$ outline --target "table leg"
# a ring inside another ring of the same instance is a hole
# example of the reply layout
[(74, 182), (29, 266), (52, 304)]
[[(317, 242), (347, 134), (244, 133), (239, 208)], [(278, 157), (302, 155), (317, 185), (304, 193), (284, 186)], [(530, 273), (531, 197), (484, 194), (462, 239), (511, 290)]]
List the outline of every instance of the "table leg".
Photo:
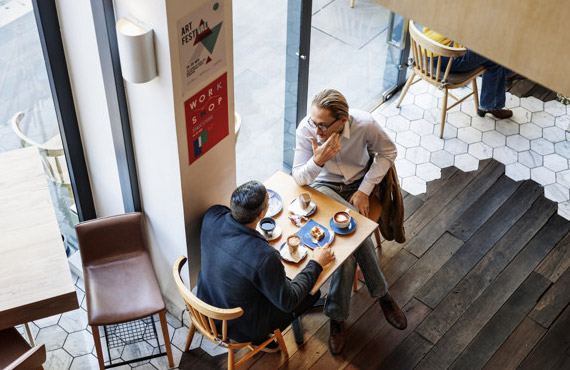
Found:
[(302, 344), (304, 340), (304, 336), (302, 327), (301, 318), (302, 317), (297, 317), (292, 323), (292, 327), (294, 335), (295, 340), (297, 344)]

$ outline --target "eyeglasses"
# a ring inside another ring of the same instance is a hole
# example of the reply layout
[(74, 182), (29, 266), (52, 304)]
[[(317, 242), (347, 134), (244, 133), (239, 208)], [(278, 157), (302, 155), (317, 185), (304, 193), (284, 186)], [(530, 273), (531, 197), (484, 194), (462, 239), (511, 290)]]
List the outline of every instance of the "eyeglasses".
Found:
[(327, 125), (321, 124), (316, 124), (309, 116), (308, 121), (308, 122), (311, 127), (320, 129), (323, 132), (325, 132), (338, 121), (338, 118), (334, 120), (331, 124)]

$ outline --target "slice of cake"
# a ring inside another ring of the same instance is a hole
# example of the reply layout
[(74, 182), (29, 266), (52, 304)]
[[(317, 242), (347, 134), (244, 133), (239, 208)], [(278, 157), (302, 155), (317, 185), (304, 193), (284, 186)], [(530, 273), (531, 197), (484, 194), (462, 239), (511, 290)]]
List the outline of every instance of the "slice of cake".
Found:
[(323, 230), (317, 226), (314, 226), (310, 231), (311, 235), (318, 241), (319, 241), (324, 238), (325, 234)]

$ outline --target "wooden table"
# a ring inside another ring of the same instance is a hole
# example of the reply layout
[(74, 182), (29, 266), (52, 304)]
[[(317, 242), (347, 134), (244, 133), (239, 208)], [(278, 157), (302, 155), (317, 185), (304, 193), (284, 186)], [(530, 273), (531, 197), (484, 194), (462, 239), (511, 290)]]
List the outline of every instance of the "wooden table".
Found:
[(0, 154), (0, 330), (78, 308), (78, 304), (75, 290), (54, 210), (40, 156), (37, 148), (29, 147)]
[[(283, 203), (283, 209), (280, 213), (273, 217), (283, 230), (282, 235), (276, 240), (269, 242), (274, 247), (279, 248), (289, 235), (293, 234), (299, 230), (288, 218), (288, 205), (302, 193), (310, 193), (317, 206), (317, 210), (310, 218), (330, 230), (330, 220), (336, 212), (345, 210), (346, 206), (330, 198), (309, 186), (298, 186), (291, 176), (281, 171), (277, 171), (264, 183), (266, 187), (277, 192), (281, 196)], [(332, 244), (336, 259), (334, 263), (330, 263), (324, 268), (312, 290), (312, 293), (316, 292), (332, 274), (360, 245), (363, 241), (371, 235), (379, 225), (354, 211), (350, 215), (356, 220), (357, 226), (356, 231), (348, 235), (342, 235), (336, 234)], [(310, 248), (308, 254), (300, 263), (296, 264), (283, 261), (287, 275), (291, 280), (304, 268), (312, 257), (313, 252)]]

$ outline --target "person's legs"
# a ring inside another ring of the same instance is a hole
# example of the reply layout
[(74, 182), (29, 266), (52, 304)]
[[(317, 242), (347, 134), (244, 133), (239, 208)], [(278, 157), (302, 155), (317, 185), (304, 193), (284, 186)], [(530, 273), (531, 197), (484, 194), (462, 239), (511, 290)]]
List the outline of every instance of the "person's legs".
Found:
[[(272, 331), (279, 329), (282, 331), (286, 329), (296, 318), (301, 316), (314, 306), (320, 297), (320, 291), (318, 291), (314, 294), (308, 294), (298, 305), (293, 312), (286, 312), (276, 309), (270, 313), (270, 317), (269, 321), (270, 327)], [(258, 343), (254, 343), (255, 345), (260, 344)]]

